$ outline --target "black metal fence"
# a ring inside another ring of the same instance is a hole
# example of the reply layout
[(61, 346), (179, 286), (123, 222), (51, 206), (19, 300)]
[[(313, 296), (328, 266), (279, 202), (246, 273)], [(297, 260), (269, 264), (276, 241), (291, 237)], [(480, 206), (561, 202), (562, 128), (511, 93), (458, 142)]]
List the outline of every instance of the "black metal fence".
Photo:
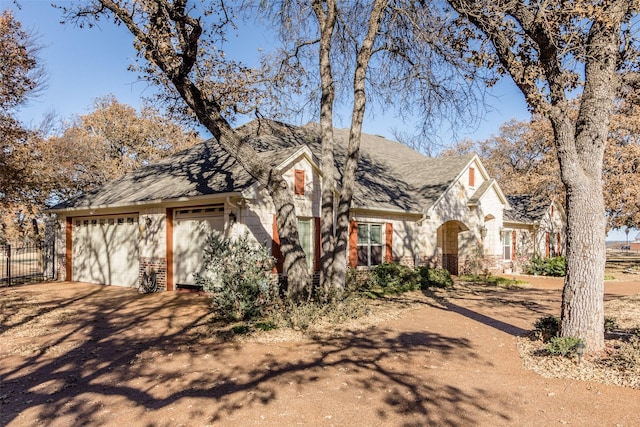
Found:
[(12, 244), (0, 245), (0, 286), (8, 286), (27, 283), (41, 282), (55, 278), (54, 247), (53, 243), (48, 244), (42, 243), (31, 243), (29, 244)]

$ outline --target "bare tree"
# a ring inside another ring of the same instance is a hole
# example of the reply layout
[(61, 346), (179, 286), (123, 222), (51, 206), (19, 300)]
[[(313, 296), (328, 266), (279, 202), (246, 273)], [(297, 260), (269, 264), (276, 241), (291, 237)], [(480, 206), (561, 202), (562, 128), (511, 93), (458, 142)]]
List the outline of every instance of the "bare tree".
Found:
[[(423, 131), (437, 121), (437, 117), (449, 110), (460, 114), (465, 106), (474, 105), (470, 100), (480, 93), (477, 81), (468, 77), (476, 74), (476, 70), (452, 47), (458, 44), (465, 45), (466, 39), (449, 32), (444, 20), (439, 17), (440, 9), (428, 10), (410, 1), (398, 0), (380, 0), (341, 3), (334, 0), (261, 2), (277, 20), (283, 40), (288, 47), (280, 59), (277, 78), (279, 83), (291, 78), (296, 88), (304, 87), (312, 90), (308, 96), (302, 96), (303, 101), (318, 106), (322, 141), (322, 169), (323, 179), (322, 202), (322, 283), (325, 288), (344, 286), (346, 275), (349, 216), (359, 155), (362, 127), (369, 97), (388, 107), (397, 107), (400, 114), (419, 113), (423, 118)], [(336, 201), (337, 187), (334, 166), (336, 149), (333, 135), (334, 103), (350, 104), (351, 117), (345, 162), (339, 166), (341, 174), (340, 191)], [(314, 104), (314, 87), (319, 87), (321, 95), (318, 104)]]
[[(478, 51), (478, 58), (496, 56), (498, 67), (510, 76), (524, 95), (532, 110), (547, 117), (552, 125), (562, 181), (566, 188), (566, 202), (568, 219), (567, 238), (567, 274), (564, 285), (561, 314), (561, 335), (578, 337), (586, 343), (589, 353), (604, 350), (604, 312), (603, 307), (606, 221), (602, 187), (603, 158), (608, 137), (611, 112), (614, 100), (624, 82), (637, 84), (637, 44), (631, 23), (638, 11), (638, 0), (586, 1), (565, 2), (557, 1), (532, 2), (523, 0), (508, 1), (482, 0), (448, 0), (455, 10), (490, 42), (494, 51)], [(581, 95), (578, 100), (572, 99), (577, 94)], [(576, 101), (578, 106), (574, 115)]]
[[(233, 108), (234, 102), (229, 103), (228, 93), (233, 93), (234, 85), (243, 81), (236, 72), (246, 73), (246, 69), (238, 69), (228, 62), (216, 47), (216, 42), (222, 39), (230, 21), (230, 13), (224, 1), (214, 2), (192, 2), (185, 0), (95, 0), (64, 9), (66, 21), (82, 25), (103, 18), (111, 19), (127, 28), (135, 38), (134, 45), (145, 61), (140, 69), (153, 81), (173, 90), (199, 120), (212, 134), (222, 148), (238, 162), (253, 178), (267, 189), (275, 206), (281, 249), (284, 256), (284, 267), (288, 274), (289, 298), (297, 302), (304, 297), (310, 283), (304, 253), (299, 241), (293, 198), (281, 173), (260, 158), (250, 144), (239, 137), (225, 115)], [(205, 26), (204, 22), (209, 22), (212, 26)]]

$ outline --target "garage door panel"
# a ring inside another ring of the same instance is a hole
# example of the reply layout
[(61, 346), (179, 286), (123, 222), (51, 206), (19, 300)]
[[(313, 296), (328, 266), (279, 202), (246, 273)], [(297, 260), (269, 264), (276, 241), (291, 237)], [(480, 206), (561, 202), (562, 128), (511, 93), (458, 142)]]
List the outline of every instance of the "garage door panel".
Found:
[(189, 216), (185, 214), (174, 219), (174, 280), (177, 285), (195, 285), (195, 274), (207, 275), (203, 263), (203, 256), (206, 245), (207, 239), (213, 231), (223, 232), (224, 228), (224, 217), (219, 215), (204, 217), (196, 215)]
[(79, 218), (74, 221), (73, 240), (73, 280), (131, 287), (137, 285), (139, 268), (138, 251), (138, 235), (137, 216), (128, 215), (120, 217)]

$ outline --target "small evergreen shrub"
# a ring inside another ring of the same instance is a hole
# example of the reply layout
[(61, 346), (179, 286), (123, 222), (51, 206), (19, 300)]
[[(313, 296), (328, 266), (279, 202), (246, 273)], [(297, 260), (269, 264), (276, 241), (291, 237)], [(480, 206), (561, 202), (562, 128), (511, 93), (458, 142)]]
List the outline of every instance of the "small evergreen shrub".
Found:
[(418, 273), (420, 277), (420, 281), (421, 289), (426, 289), (430, 287), (445, 288), (453, 286), (454, 283), (448, 270), (442, 269), (433, 269), (426, 266), (422, 266), (417, 269)]
[(396, 263), (384, 263), (375, 267), (372, 272), (372, 278), (382, 294), (395, 294), (420, 289), (420, 276), (417, 271), (406, 266)]
[(564, 256), (557, 256), (559, 257), (545, 258), (536, 257), (531, 259), (525, 267), (525, 271), (527, 274), (558, 277), (562, 277), (566, 275), (566, 261)]
[(202, 286), (205, 291), (211, 294), (213, 309), (224, 319), (234, 321), (253, 319), (263, 316), (267, 311), (279, 303), (279, 299), (277, 285), (270, 280), (270, 273), (274, 261), (266, 247), (249, 241), (247, 234), (235, 240), (226, 239), (215, 231), (208, 238), (204, 251), (203, 262), (207, 275), (196, 275), (196, 283)]
[(551, 338), (548, 343), (546, 347), (547, 352), (552, 355), (557, 355), (565, 357), (574, 355), (576, 352), (576, 348), (578, 344), (582, 341), (575, 337), (556, 337)]
[(540, 339), (544, 342), (548, 342), (553, 338), (558, 336), (560, 328), (560, 318), (553, 316), (547, 316), (539, 319), (535, 322), (534, 327), (534, 333), (536, 338)]

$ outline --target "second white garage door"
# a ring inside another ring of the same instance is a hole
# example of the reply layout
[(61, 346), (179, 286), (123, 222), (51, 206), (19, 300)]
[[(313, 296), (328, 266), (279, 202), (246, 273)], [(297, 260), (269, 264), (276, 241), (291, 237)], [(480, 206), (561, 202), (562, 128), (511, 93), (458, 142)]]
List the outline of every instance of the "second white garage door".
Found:
[(174, 219), (174, 251), (173, 255), (174, 263), (174, 282), (176, 286), (185, 285), (192, 286), (196, 284), (194, 274), (205, 274), (203, 263), (203, 255), (207, 237), (214, 231), (224, 232), (224, 207), (207, 207), (203, 208), (184, 209), (176, 211)]
[(138, 241), (139, 228), (138, 223), (138, 215), (131, 215), (96, 217), (73, 218), (72, 235), (72, 280), (93, 283), (132, 287), (137, 285), (139, 274)]

